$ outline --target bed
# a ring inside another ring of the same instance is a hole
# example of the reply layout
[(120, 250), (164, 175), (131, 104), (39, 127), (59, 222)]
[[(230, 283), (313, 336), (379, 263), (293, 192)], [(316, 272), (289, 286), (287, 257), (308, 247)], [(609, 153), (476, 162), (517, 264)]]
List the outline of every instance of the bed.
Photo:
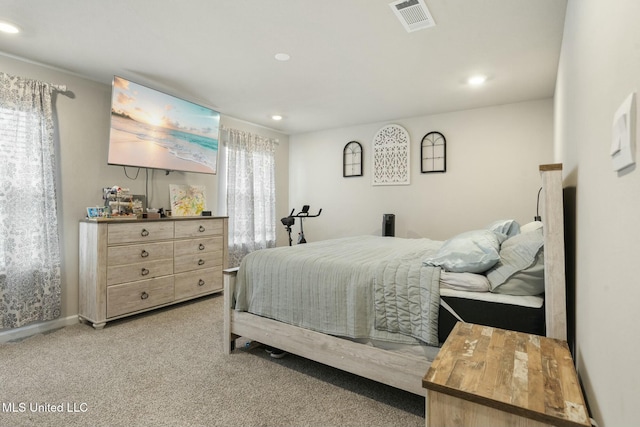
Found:
[[(533, 333), (566, 340), (566, 312), (562, 191), (562, 165), (541, 165), (543, 227), (526, 233), (508, 231), (511, 224), (493, 224), (485, 230), (473, 230), (473, 243), (484, 242), (487, 235), (497, 236), (499, 261), (488, 270), (484, 270), (486, 254), (496, 256), (482, 245), (478, 257), (463, 256), (464, 269), (455, 272), (459, 259), (459, 236), (442, 242), (425, 239), (404, 239), (370, 236), (355, 236), (299, 246), (264, 250), (246, 257), (240, 268), (225, 270), (224, 311), (224, 351), (229, 354), (234, 348), (236, 338), (242, 337), (423, 396), (422, 379), (448, 333), (459, 320)], [(499, 292), (469, 292), (468, 288), (457, 289), (457, 276), (449, 283), (455, 273), (495, 277), (505, 274), (507, 246), (517, 240), (537, 243), (544, 250), (534, 251), (544, 268), (536, 270), (541, 295), (511, 295), (512, 291)], [(469, 233), (463, 233), (463, 249), (468, 247)], [(295, 250), (295, 258), (291, 259), (290, 250)]]

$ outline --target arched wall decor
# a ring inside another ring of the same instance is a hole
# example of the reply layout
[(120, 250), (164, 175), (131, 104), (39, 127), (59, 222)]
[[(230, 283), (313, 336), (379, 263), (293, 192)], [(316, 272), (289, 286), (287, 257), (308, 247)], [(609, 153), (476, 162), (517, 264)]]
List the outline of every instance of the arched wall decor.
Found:
[(442, 133), (438, 132), (428, 132), (423, 138), (421, 144), (421, 173), (446, 172), (446, 139)]
[(410, 140), (408, 132), (401, 126), (393, 124), (382, 127), (373, 138), (373, 174), (372, 185), (406, 185), (410, 184)]
[(356, 141), (351, 141), (346, 144), (343, 150), (343, 177), (357, 177), (363, 175), (363, 152), (362, 145)]

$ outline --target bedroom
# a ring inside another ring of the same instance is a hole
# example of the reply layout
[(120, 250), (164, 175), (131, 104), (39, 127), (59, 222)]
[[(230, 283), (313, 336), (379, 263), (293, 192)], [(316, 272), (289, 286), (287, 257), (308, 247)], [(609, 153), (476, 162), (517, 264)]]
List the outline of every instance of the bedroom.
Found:
[[(633, 357), (638, 345), (625, 340), (633, 335), (634, 302), (637, 296), (632, 268), (639, 250), (633, 238), (638, 232), (634, 214), (640, 203), (628, 194), (637, 194), (638, 185), (635, 173), (618, 177), (611, 169), (608, 154), (612, 115), (627, 94), (638, 86), (638, 32), (631, 17), (637, 16), (638, 8), (632, 1), (600, 2), (592, 1), (568, 2), (555, 94), (550, 93), (542, 99), (479, 109), (411, 117), (403, 115), (362, 122), (372, 124), (355, 126), (331, 126), (306, 134), (287, 134), (229, 118), (227, 124), (279, 139), (278, 162), (289, 167), (278, 168), (278, 215), (305, 204), (324, 209), (322, 217), (305, 225), (309, 241), (350, 232), (377, 234), (383, 213), (396, 213), (396, 235), (444, 238), (458, 231), (461, 224), (483, 225), (517, 204), (511, 215), (523, 221), (533, 216), (538, 185), (537, 164), (555, 161), (564, 162), (565, 185), (577, 187), (577, 276), (576, 330), (577, 365), (593, 415), (600, 425), (625, 425), (637, 417), (638, 380)], [(99, 202), (99, 188), (125, 181), (121, 168), (110, 167), (95, 153), (103, 150), (109, 127), (103, 112), (108, 111), (110, 85), (4, 55), (0, 60), (4, 72), (67, 85), (76, 94), (74, 99), (58, 96), (57, 103), (60, 124), (63, 233), (64, 268), (63, 319), (77, 314), (77, 222), (84, 208)], [(475, 140), (475, 135), (488, 133), (492, 137), (471, 148), (450, 143), (450, 159), (460, 166), (430, 181), (416, 173), (408, 187), (372, 188), (366, 170), (363, 178), (346, 180), (341, 177), (341, 149), (352, 138), (369, 145), (372, 135), (388, 121), (405, 125), (415, 141), (434, 126), (447, 125), (447, 140)], [(418, 216), (428, 205), (418, 196), (436, 186), (444, 204), (458, 208), (436, 211), (426, 220)], [(486, 209), (486, 201), (474, 191), (447, 197), (464, 182), (472, 182), (483, 188), (495, 188), (491, 195), (494, 208)], [(155, 177), (156, 193), (163, 194), (167, 184), (187, 179), (183, 176)], [(522, 181), (500, 182), (497, 173), (511, 166)], [(522, 139), (524, 146), (515, 150), (508, 142), (514, 138)], [(283, 227), (277, 227), (279, 244), (287, 244)], [(462, 200), (473, 200), (473, 209), (454, 205)], [(596, 259), (609, 265), (606, 273), (597, 269)], [(215, 184), (209, 184), (209, 199), (216, 200)], [(349, 220), (343, 214), (349, 210), (358, 212)], [(516, 197), (517, 203), (508, 203), (507, 197)], [(204, 178), (187, 178), (198, 184)], [(326, 181), (326, 188), (317, 188)], [(605, 343), (601, 337), (612, 338)]]

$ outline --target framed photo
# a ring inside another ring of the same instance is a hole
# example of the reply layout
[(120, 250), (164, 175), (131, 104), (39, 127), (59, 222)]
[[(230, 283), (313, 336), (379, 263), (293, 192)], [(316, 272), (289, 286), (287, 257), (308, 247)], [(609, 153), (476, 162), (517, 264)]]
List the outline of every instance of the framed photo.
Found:
[(88, 207), (86, 208), (87, 212), (87, 217), (90, 218), (96, 218), (103, 217), (104, 215), (104, 207)]

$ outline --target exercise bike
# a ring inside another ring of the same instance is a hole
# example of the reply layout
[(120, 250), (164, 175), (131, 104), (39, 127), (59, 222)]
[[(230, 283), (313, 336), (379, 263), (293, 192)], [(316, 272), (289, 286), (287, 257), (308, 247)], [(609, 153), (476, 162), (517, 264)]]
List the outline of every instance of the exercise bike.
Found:
[(292, 227), (295, 223), (295, 218), (300, 218), (300, 232), (298, 236), (297, 244), (307, 243), (304, 235), (303, 224), (303, 218), (311, 218), (320, 216), (322, 209), (320, 209), (316, 215), (309, 214), (310, 205), (304, 205), (301, 211), (294, 216), (295, 207), (291, 212), (289, 216), (281, 219), (282, 224), (284, 225), (288, 233), (289, 241), (289, 246), (292, 246), (292, 239), (291, 235)]

